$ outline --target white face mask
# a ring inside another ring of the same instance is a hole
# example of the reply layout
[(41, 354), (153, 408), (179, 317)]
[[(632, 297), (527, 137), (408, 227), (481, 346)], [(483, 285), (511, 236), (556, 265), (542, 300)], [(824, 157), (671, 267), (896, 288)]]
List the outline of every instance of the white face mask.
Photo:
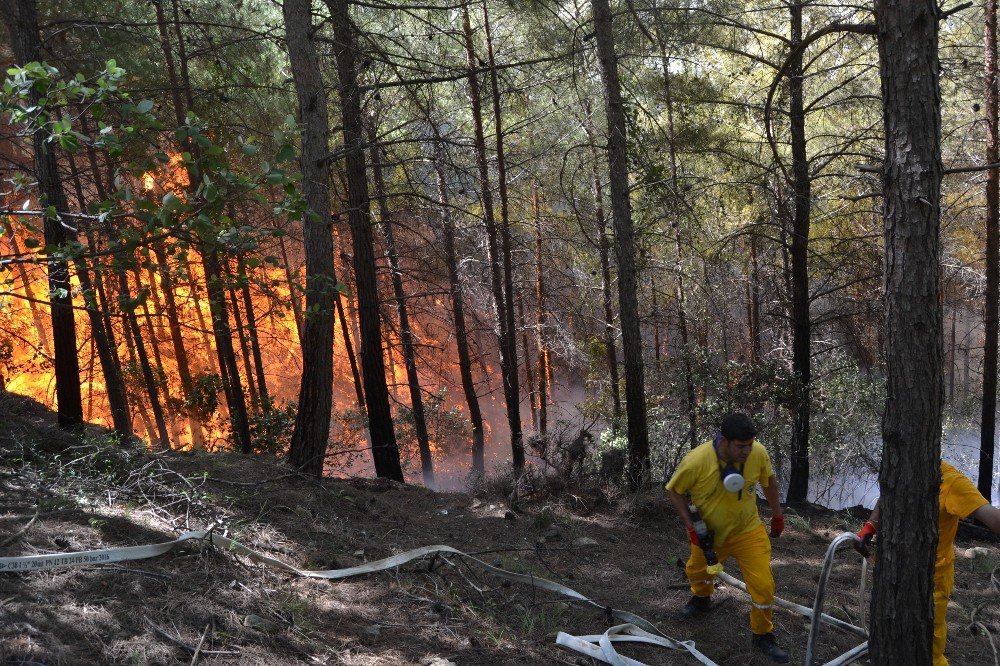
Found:
[(722, 482), (725, 489), (730, 492), (736, 493), (742, 490), (745, 486), (745, 478), (737, 471), (731, 467), (721, 470), (722, 478)]

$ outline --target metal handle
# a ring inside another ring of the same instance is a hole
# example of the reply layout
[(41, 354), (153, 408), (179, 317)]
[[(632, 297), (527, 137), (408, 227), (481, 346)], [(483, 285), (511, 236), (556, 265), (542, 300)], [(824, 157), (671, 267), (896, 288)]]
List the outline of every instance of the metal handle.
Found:
[[(834, 539), (827, 550), (814, 602), (804, 665), (813, 666), (814, 660), (815, 645), (818, 637), (820, 623), (825, 596), (827, 581), (832, 570), (833, 560), (837, 550), (846, 543), (851, 542), (861, 543), (861, 539), (856, 534), (849, 532), (845, 532)], [(866, 566), (862, 572), (862, 592), (864, 587), (864, 581), (866, 570)], [(866, 649), (868, 644), (864, 644)]]

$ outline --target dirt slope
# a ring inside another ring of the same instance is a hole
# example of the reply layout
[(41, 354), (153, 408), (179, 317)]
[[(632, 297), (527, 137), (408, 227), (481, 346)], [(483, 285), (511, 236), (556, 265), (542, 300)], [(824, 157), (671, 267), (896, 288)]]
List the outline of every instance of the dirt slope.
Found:
[[(730, 587), (716, 592), (718, 607), (706, 618), (685, 624), (675, 616), (689, 595), (679, 560), (687, 554), (686, 536), (661, 493), (608, 503), (609, 490), (572, 486), (556, 497), (544, 483), (523, 487), (514, 512), (509, 505), (509, 485), (499, 478), (480, 486), (476, 494), (438, 494), (419, 487), (367, 479), (314, 481), (295, 475), (274, 459), (227, 455), (151, 454), (107, 446), (101, 432), (74, 439), (54, 429), (52, 416), (28, 400), (0, 397), (0, 556), (97, 549), (169, 541), (184, 531), (210, 525), (262, 553), (308, 569), (344, 568), (429, 544), (447, 544), (503, 568), (558, 581), (607, 606), (631, 611), (657, 624), (668, 636), (696, 641), (698, 648), (722, 665), (769, 663), (750, 651), (747, 598)], [(391, 571), (334, 582), (299, 578), (223, 550), (185, 546), (168, 555), (142, 561), (41, 572), (0, 574), (0, 664), (340, 664), (347, 665), (584, 664), (597, 663), (555, 646), (555, 633), (598, 634), (613, 624), (599, 608), (567, 602), (530, 586), (503, 582), (458, 559), (422, 561)], [(949, 613), (951, 638), (948, 650), (954, 664), (993, 664), (988, 639), (967, 630), (971, 610), (983, 604), (976, 617), (999, 639), (1000, 604), (989, 588), (989, 573), (1000, 557), (995, 544), (962, 542), (961, 551), (978, 544), (986, 549), (972, 559), (959, 554), (956, 590)], [(774, 542), (774, 567), (780, 597), (811, 606), (823, 554), (832, 537), (860, 521), (845, 514), (818, 512), (790, 518), (787, 533)], [(844, 555), (835, 569), (826, 610), (843, 618), (857, 618), (858, 558)], [(802, 663), (808, 627), (802, 618), (780, 609), (776, 614), (778, 639)], [(650, 664), (695, 664), (684, 654), (649, 648), (622, 648), (626, 654)], [(825, 661), (857, 644), (854, 637), (828, 628), (821, 638), (820, 660)]]

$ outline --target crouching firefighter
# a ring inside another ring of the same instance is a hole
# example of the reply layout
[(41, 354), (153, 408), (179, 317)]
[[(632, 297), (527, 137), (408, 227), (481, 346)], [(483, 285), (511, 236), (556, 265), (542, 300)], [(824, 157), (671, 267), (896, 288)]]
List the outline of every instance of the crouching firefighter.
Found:
[[(692, 550), (685, 569), (693, 595), (681, 611), (681, 617), (689, 619), (709, 611), (715, 576), (729, 557), (733, 557), (739, 566), (752, 600), (750, 619), (754, 647), (778, 663), (788, 663), (788, 653), (776, 644), (773, 632), (772, 607), (775, 595), (775, 585), (770, 562), (771, 544), (757, 511), (756, 484), (760, 483), (772, 513), (770, 536), (779, 537), (784, 528), (784, 517), (779, 501), (778, 487), (766, 449), (755, 440), (757, 431), (749, 417), (739, 412), (724, 416), (714, 440), (698, 446), (686, 455), (665, 487), (688, 532)], [(691, 506), (685, 495), (690, 495)]]

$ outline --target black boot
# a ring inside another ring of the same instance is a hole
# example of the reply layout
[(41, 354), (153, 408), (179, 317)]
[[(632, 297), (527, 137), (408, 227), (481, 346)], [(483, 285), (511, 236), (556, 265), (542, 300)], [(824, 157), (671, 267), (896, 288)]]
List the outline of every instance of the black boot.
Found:
[(788, 653), (776, 644), (773, 633), (755, 634), (753, 637), (753, 644), (756, 649), (764, 653), (775, 662), (781, 664), (789, 663), (789, 657)]
[(692, 596), (690, 600), (681, 608), (680, 615), (682, 619), (690, 619), (702, 614), (707, 613), (712, 607), (711, 601), (710, 597), (706, 597)]

